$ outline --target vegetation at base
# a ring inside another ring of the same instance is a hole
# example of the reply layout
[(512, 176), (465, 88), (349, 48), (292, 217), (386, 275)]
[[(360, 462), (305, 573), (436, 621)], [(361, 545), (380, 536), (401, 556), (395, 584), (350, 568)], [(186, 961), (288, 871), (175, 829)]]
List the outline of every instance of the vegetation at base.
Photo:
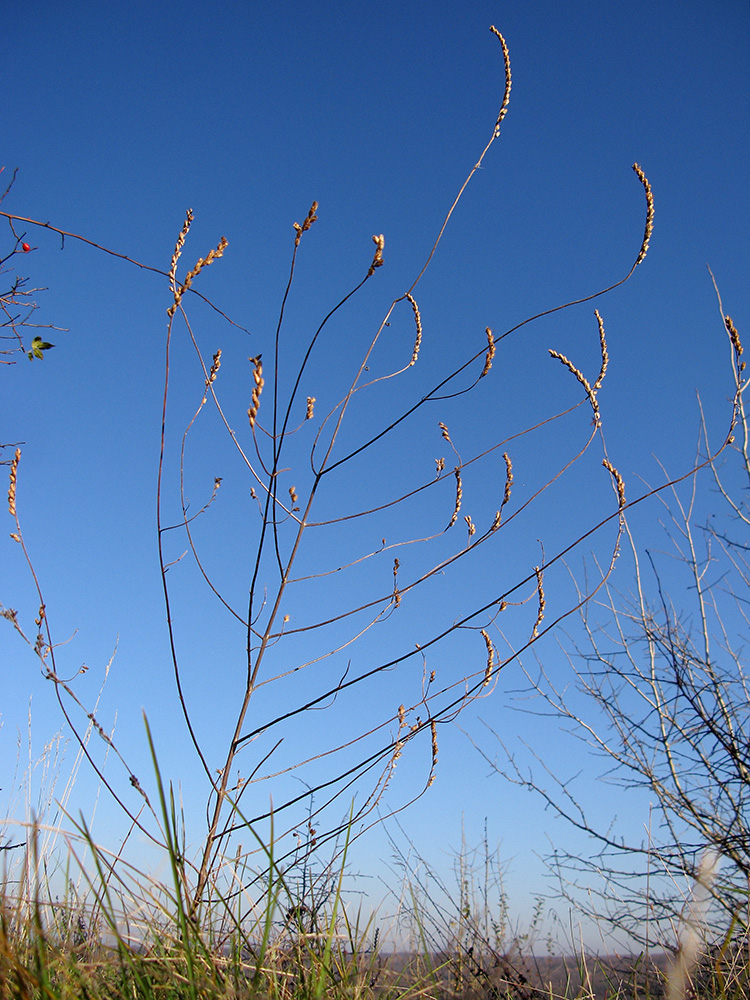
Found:
[[(65, 855), (42, 853), (44, 825), (30, 825), (27, 844), (5, 845), (0, 920), (0, 997), (24, 1000), (165, 1000), (257, 997), (278, 1000), (417, 1000), (422, 997), (437, 1000), (657, 1000), (741, 1000), (750, 994), (750, 941), (747, 924), (739, 922), (717, 943), (687, 917), (675, 930), (675, 947), (625, 955), (596, 956), (574, 946), (568, 958), (555, 953), (555, 943), (538, 938), (544, 908), (540, 900), (526, 932), (511, 931), (500, 874), (486, 846), (483, 857), (464, 848), (455, 863), (457, 887), (453, 893), (419, 858), (421, 876), (404, 874), (404, 884), (395, 888), (396, 912), (385, 925), (378, 914), (363, 917), (361, 899), (346, 890), (347, 845), (341, 845), (338, 870), (313, 868), (313, 859), (307, 858), (304, 883), (295, 868), (284, 871), (274, 858), (274, 843), (265, 845), (264, 882), (238, 859), (232, 883), (212, 886), (196, 912), (188, 909), (198, 871), (179, 851), (183, 836), (173, 790), (164, 784), (155, 761), (170, 882), (159, 882), (97, 846), (82, 823), (66, 840)], [(52, 886), (65, 886), (61, 899)]]

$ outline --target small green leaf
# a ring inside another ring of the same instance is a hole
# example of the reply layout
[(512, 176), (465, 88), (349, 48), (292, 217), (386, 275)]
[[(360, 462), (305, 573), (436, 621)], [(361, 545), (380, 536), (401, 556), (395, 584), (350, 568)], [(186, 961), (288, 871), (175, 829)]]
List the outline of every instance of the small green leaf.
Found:
[(38, 336), (33, 338), (31, 351), (27, 352), (27, 355), (31, 361), (35, 358), (43, 360), (43, 352), (54, 347), (56, 345), (43, 341), (41, 337)]

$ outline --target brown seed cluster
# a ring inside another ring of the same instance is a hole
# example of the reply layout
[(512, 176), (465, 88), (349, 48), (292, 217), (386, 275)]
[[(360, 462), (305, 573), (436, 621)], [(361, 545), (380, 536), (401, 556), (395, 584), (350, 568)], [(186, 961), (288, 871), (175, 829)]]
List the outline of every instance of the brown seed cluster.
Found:
[(253, 372), (254, 384), (252, 392), (252, 399), (251, 406), (247, 411), (250, 427), (254, 427), (259, 407), (260, 396), (264, 385), (263, 372), (261, 356), (247, 359), (253, 364), (254, 368)]
[(588, 381), (580, 370), (563, 354), (549, 348), (549, 353), (552, 357), (561, 361), (575, 376), (584, 389), (590, 401), (594, 414), (595, 423), (597, 427), (601, 426), (601, 422), (599, 406), (596, 394)]
[(384, 262), (382, 255), (384, 247), (384, 237), (381, 233), (380, 235), (373, 235), (372, 239), (375, 244), (376, 248), (372, 263), (368, 271), (368, 277), (372, 275), (376, 268), (383, 266)]
[(597, 320), (599, 333), (601, 354), (602, 362), (599, 374), (593, 387), (593, 391), (597, 392), (601, 385), (606, 374), (609, 358), (606, 341), (604, 326), (602, 318), (598, 310), (595, 310), (595, 315)]
[(435, 722), (432, 718), (430, 721), (431, 733), (431, 751), (432, 755), (431, 764), (431, 770), (427, 785), (428, 788), (434, 783), (435, 777), (435, 771), (438, 759), (437, 727)]
[(731, 341), (735, 353), (738, 358), (743, 353), (743, 349), (738, 332), (733, 323), (731, 316), (725, 314), (724, 319), (725, 325)]
[(306, 414), (305, 419), (308, 420), (313, 418), (314, 412), (314, 405), (316, 401), (316, 397), (307, 397)]
[(207, 389), (216, 380), (221, 364), (221, 358), (222, 352), (219, 348), (216, 353), (213, 355), (212, 364), (207, 378), (205, 383)]
[(217, 247), (209, 251), (206, 258), (199, 258), (195, 265), (187, 274), (182, 284), (177, 286), (173, 271), (180, 256), (189, 225), (192, 220), (192, 212), (188, 212), (188, 217), (178, 240), (172, 260), (172, 268), (170, 275), (175, 283), (174, 298), (174, 303), (168, 310), (168, 314), (171, 318), (180, 304), (182, 297), (190, 288), (194, 279), (196, 278), (203, 268), (208, 266), (215, 260), (223, 256), (224, 251), (228, 245), (226, 238), (222, 237)]
[(513, 472), (512, 461), (508, 453), (504, 453), (503, 456), (506, 468), (506, 481), (502, 506), (505, 506), (510, 500), (513, 481)]
[(456, 497), (454, 509), (451, 519), (446, 529), (447, 530), (453, 526), (456, 522), (459, 514), (462, 502), (462, 483), (460, 469), (458, 466), (454, 468), (454, 473), (456, 480)]
[(487, 326), (486, 332), (488, 343), (488, 347), (485, 359), (485, 363), (482, 371), (479, 377), (482, 378), (490, 371), (496, 351), (495, 340), (491, 329)]
[(422, 339), (422, 330), (421, 317), (415, 298), (407, 291), (406, 296), (412, 307), (414, 315), (416, 327), (416, 336), (413, 350), (412, 357), (409, 363), (410, 366), (414, 365), (417, 361)]
[(602, 463), (605, 468), (609, 471), (615, 481), (618, 497), (618, 506), (621, 511), (624, 508), (626, 504), (624, 481), (620, 473), (608, 459), (604, 459)]
[(483, 683), (484, 687), (488, 686), (491, 681), (496, 659), (495, 649), (488, 632), (484, 628), (480, 631), (485, 641), (487, 652), (487, 661)]
[(307, 216), (302, 225), (295, 222), (293, 225), (296, 233), (295, 242), (295, 247), (298, 247), (300, 243), (302, 233), (310, 229), (312, 225), (317, 219), (318, 202), (313, 200), (313, 202)]
[(17, 517), (16, 502), (17, 470), (21, 455), (21, 449), (17, 448), (10, 465), (9, 485), (8, 496), (9, 513), (14, 519)]
[(501, 123), (508, 111), (509, 102), (512, 83), (510, 59), (508, 47), (504, 38), (494, 25), (489, 28), (500, 41), (503, 51), (506, 83), (504, 95), (498, 117), (495, 125), (494, 134), (495, 137), (499, 136)]
[(654, 200), (651, 186), (643, 171), (638, 163), (633, 163), (633, 169), (638, 177), (644, 188), (647, 204), (647, 214), (644, 234), (640, 251), (634, 266), (640, 264), (646, 256), (653, 230), (654, 214)]
[(194, 217), (192, 209), (188, 209), (186, 213), (186, 219), (176, 242), (175, 249), (171, 259), (169, 275), (172, 280), (176, 285), (176, 268), (179, 260)]
[(595, 315), (597, 320), (600, 344), (601, 358), (601, 367), (593, 387), (588, 381), (583, 374), (566, 356), (559, 352), (550, 349), (548, 354), (557, 359), (569, 369), (575, 376), (584, 389), (586, 393), (593, 410), (595, 427), (601, 427), (601, 418), (597, 395), (598, 391), (602, 384), (607, 371), (609, 359), (603, 320), (599, 312), (595, 309)]
[(538, 638), (539, 633), (539, 628), (544, 618), (546, 604), (546, 600), (543, 587), (543, 570), (539, 567), (535, 567), (534, 570), (537, 580), (538, 610), (537, 617), (532, 632), (532, 639)]
[(187, 274), (181, 290), (186, 291), (203, 268), (209, 266), (213, 261), (222, 257), (224, 251), (228, 245), (227, 239), (223, 236), (216, 248), (210, 250), (205, 258), (199, 258), (195, 265)]
[(503, 457), (506, 469), (506, 478), (503, 498), (500, 509), (496, 512), (495, 517), (491, 526), (491, 531), (497, 530), (501, 524), (502, 512), (504, 508), (510, 500), (513, 482), (513, 470), (512, 461), (508, 453), (504, 453)]

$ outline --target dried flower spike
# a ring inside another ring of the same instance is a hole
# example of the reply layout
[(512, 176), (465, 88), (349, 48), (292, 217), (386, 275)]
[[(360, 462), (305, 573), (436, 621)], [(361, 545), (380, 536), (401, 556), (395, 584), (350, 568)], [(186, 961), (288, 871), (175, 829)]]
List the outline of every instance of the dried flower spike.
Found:
[(488, 343), (488, 347), (485, 359), (485, 363), (482, 371), (479, 377), (482, 378), (491, 370), (492, 362), (496, 352), (495, 340), (491, 329), (487, 326), (486, 332)]
[(651, 186), (643, 171), (638, 163), (633, 163), (633, 169), (638, 177), (644, 188), (647, 204), (647, 214), (644, 234), (640, 251), (635, 263), (634, 267), (641, 263), (646, 256), (653, 230), (654, 212), (654, 201)]
[(506, 468), (506, 481), (502, 506), (505, 506), (510, 500), (513, 481), (513, 472), (512, 461), (510, 457), (506, 452), (503, 456)]
[(593, 387), (593, 391), (597, 392), (601, 385), (606, 374), (609, 358), (606, 341), (604, 326), (602, 318), (598, 310), (595, 310), (595, 315), (597, 320), (599, 333), (601, 354), (602, 362), (599, 374)]
[(435, 769), (437, 764), (438, 758), (437, 730), (435, 721), (431, 718), (430, 722), (431, 734), (431, 770), (427, 785), (428, 788), (434, 783), (435, 777)]
[(174, 283), (176, 279), (176, 267), (183, 250), (184, 244), (194, 217), (192, 209), (188, 209), (186, 213), (186, 219), (176, 242), (175, 249), (171, 259), (169, 275)]
[(189, 289), (194, 279), (200, 272), (203, 268), (208, 266), (215, 260), (223, 256), (224, 251), (228, 245), (227, 239), (223, 236), (216, 248), (210, 250), (205, 258), (199, 258), (193, 268), (188, 272), (182, 286), (181, 295)]
[(509, 52), (507, 44), (503, 36), (493, 24), (490, 29), (495, 36), (499, 39), (503, 50), (505, 74), (506, 82), (504, 96), (494, 130), (494, 137), (497, 138), (500, 133), (500, 126), (508, 110), (512, 82)]
[(21, 449), (17, 448), (10, 465), (8, 498), (9, 512), (12, 517), (17, 518), (16, 501), (17, 469), (21, 454)]
[(554, 350), (549, 349), (549, 353), (552, 357), (561, 361), (575, 376), (586, 392), (594, 413), (594, 419), (597, 427), (601, 426), (601, 422), (599, 406), (596, 393), (581, 371), (564, 355)]
[(605, 468), (609, 471), (615, 481), (618, 497), (618, 506), (621, 511), (626, 505), (625, 491), (624, 482), (620, 473), (609, 460), (604, 459), (602, 463)]
[(416, 336), (411, 360), (408, 365), (412, 366), (417, 361), (422, 339), (422, 330), (421, 317), (415, 298), (407, 291), (406, 296), (412, 307), (414, 315), (416, 327)]
[(213, 383), (217, 377), (218, 371), (221, 365), (221, 356), (222, 352), (219, 348), (213, 357), (212, 363), (206, 383), (206, 388)]
[(172, 269), (170, 273), (174, 287), (174, 303), (168, 310), (168, 314), (171, 318), (180, 304), (182, 296), (190, 289), (193, 281), (204, 267), (208, 266), (215, 260), (223, 256), (224, 251), (228, 245), (227, 239), (223, 236), (216, 248), (211, 249), (205, 258), (199, 258), (195, 265), (187, 274), (182, 284), (177, 287), (175, 276), (176, 265), (182, 250), (182, 243), (189, 227), (189, 223), (192, 219), (192, 213), (188, 212), (188, 220), (184, 225), (172, 259)]
[(546, 604), (546, 600), (543, 587), (543, 570), (539, 567), (535, 567), (534, 570), (537, 581), (538, 609), (537, 617), (532, 632), (532, 639), (538, 638), (539, 633), (539, 628), (544, 618)]
[(318, 201), (313, 202), (306, 218), (301, 226), (296, 221), (293, 225), (296, 232), (295, 243), (295, 247), (299, 246), (302, 233), (310, 229), (311, 225), (317, 220)]
[(731, 342), (736, 355), (738, 358), (743, 352), (743, 347), (740, 340), (738, 332), (733, 323), (731, 316), (727, 315), (724, 318), (725, 325)]
[(259, 407), (259, 400), (264, 384), (261, 355), (256, 357), (247, 359), (254, 365), (253, 377), (255, 382), (252, 392), (252, 398), (251, 407), (247, 410), (250, 427), (254, 427)]
[(372, 263), (368, 271), (368, 277), (372, 275), (375, 269), (382, 266), (384, 263), (382, 256), (384, 245), (384, 237), (381, 233), (380, 235), (373, 235), (372, 239), (376, 246), (376, 248)]
[(460, 468), (455, 466), (454, 473), (456, 480), (456, 497), (454, 509), (451, 519), (446, 529), (447, 530), (453, 526), (456, 523), (461, 506), (462, 500), (462, 484)]
[(488, 686), (491, 680), (495, 661), (495, 650), (488, 632), (484, 628), (480, 631), (485, 641), (487, 652), (487, 660), (483, 682), (483, 686)]

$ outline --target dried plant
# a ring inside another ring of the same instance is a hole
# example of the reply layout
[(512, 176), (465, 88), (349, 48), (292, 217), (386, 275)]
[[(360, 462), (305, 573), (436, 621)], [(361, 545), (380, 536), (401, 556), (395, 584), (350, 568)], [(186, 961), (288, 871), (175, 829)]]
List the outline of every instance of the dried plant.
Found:
[[(0, 212), (12, 224), (21, 221), (89, 245), (169, 279), (166, 352), (158, 486), (158, 548), (176, 691), (201, 774), (207, 823), (195, 864), (169, 842), (189, 897), (186, 919), (193, 920), (216, 893), (239, 897), (277, 866), (291, 866), (328, 844), (332, 850), (405, 807), (439, 780), (438, 733), (477, 699), (491, 695), (501, 671), (605, 588), (624, 534), (625, 486), (605, 452), (599, 396), (608, 361), (603, 322), (596, 312), (602, 362), (593, 384), (565, 355), (551, 350), (584, 389), (563, 411), (548, 413), (542, 398), (530, 424), (500, 429), (493, 437), (482, 418), (467, 432), (464, 398), (492, 384), (500, 342), (537, 318), (591, 300), (628, 280), (645, 256), (653, 225), (653, 192), (640, 166), (634, 168), (647, 196), (644, 238), (628, 273), (609, 287), (544, 311), (499, 334), (491, 330), (453, 350), (428, 387), (416, 381), (429, 334), (414, 295), (464, 191), (500, 134), (511, 92), (510, 58), (504, 38), (493, 26), (504, 56), (505, 90), (489, 139), (447, 212), (424, 263), (407, 290), (388, 305), (380, 325), (362, 340), (360, 331), (330, 345), (326, 336), (387, 263), (384, 235), (375, 235), (349, 291), (293, 344), (285, 320), (301, 255), (319, 218), (317, 201), (290, 233), (291, 262), (273, 338), (250, 358), (252, 383), (241, 406), (249, 421), (239, 430), (237, 402), (224, 392), (229, 367), (221, 348), (206, 349), (187, 309), (198, 298), (229, 319), (197, 290), (204, 268), (231, 252), (225, 239), (178, 277), (194, 216), (188, 211), (167, 270), (149, 266), (49, 224)], [(585, 533), (571, 538), (553, 554), (496, 572), (489, 592), (459, 584), (463, 572), (471, 580), (481, 552), (496, 566), (498, 548), (533, 503), (594, 445), (603, 448), (605, 468), (617, 487), (615, 509)], [(191, 696), (190, 654), (182, 652), (174, 579), (186, 570), (185, 543), (199, 575), (236, 633), (237, 662), (211, 666), (211, 685), (233, 692), (219, 753), (201, 712), (204, 696)], [(79, 745), (133, 826), (163, 844), (170, 826), (111, 738), (104, 741), (108, 753), (117, 752), (130, 786), (121, 791), (96, 761), (73, 716), (78, 710), (100, 736), (107, 735), (61, 674), (39, 582), (37, 637), (30, 640)], [(513, 450), (517, 442), (589, 404), (595, 419), (571, 453), (555, 458), (532, 494), (515, 503)], [(198, 484), (191, 470), (193, 429), (211, 413), (231, 446), (251, 502), (241, 525), (213, 527), (229, 488), (228, 472)], [(550, 572), (599, 529), (609, 529), (607, 568), (589, 592), (565, 593), (554, 586)], [(200, 370), (191, 412), (183, 412), (174, 393), (174, 341), (181, 334), (193, 346)], [(213, 553), (223, 529), (247, 572), (242, 599), (214, 567)], [(417, 334), (394, 344), (391, 336), (407, 306)], [(259, 831), (271, 823), (276, 854), (271, 864)], [(437, 428), (454, 459), (432, 453)], [(188, 494), (203, 488), (209, 498), (193, 513)], [(497, 621), (502, 613), (522, 638), (512, 642)], [(398, 786), (407, 758), (422, 769)], [(178, 458), (169, 451), (173, 427), (182, 431)], [(22, 546), (21, 515), (14, 505), (15, 533)], [(417, 440), (428, 412), (432, 437)], [(467, 534), (452, 531), (463, 508)], [(461, 649), (462, 656), (438, 657), (442, 648)], [(251, 854), (265, 871), (249, 876)], [(308, 854), (299, 849), (304, 824)], [(21, 624), (4, 611), (23, 639)], [(246, 879), (238, 883), (238, 856)]]

